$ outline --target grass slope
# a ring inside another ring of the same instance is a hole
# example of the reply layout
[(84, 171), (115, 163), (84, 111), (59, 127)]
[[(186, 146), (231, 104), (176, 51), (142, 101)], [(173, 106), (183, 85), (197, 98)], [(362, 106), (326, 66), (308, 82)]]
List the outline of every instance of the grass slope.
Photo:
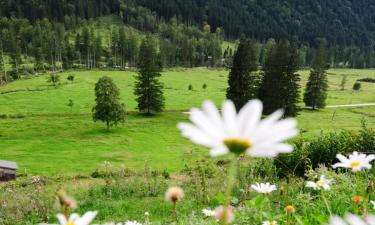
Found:
[[(22, 169), (26, 169), (33, 174), (64, 174), (87, 173), (92, 172), (107, 160), (117, 165), (123, 165), (129, 168), (138, 169), (145, 167), (145, 162), (153, 168), (161, 170), (166, 169), (173, 172), (181, 170), (184, 166), (207, 155), (207, 150), (194, 146), (180, 136), (176, 126), (179, 121), (187, 120), (187, 116), (182, 113), (192, 107), (200, 106), (203, 100), (212, 99), (219, 105), (225, 97), (226, 82), (228, 72), (203, 69), (182, 69), (164, 72), (162, 78), (165, 85), (166, 107), (166, 112), (154, 117), (142, 117), (133, 112), (136, 107), (133, 92), (134, 72), (103, 71), (67, 72), (61, 74), (62, 84), (56, 88), (46, 83), (46, 76), (40, 76), (30, 79), (20, 80), (0, 88), (0, 115), (7, 115), (7, 118), (0, 119), (0, 159), (17, 161)], [(319, 133), (342, 128), (353, 130), (359, 129), (361, 120), (365, 119), (370, 127), (375, 127), (375, 107), (328, 109), (314, 111), (306, 110), (302, 111), (298, 118), (303, 137), (310, 137)], [(105, 75), (112, 77), (121, 90), (122, 101), (127, 104), (127, 109), (131, 112), (125, 124), (108, 133), (104, 131), (104, 125), (100, 123), (92, 123), (91, 112), (94, 102), (94, 86), (98, 78)], [(367, 77), (375, 77), (372, 70), (331, 70), (329, 76), (330, 90), (328, 104), (346, 104), (375, 102), (375, 84), (363, 83), (363, 91), (353, 92), (351, 88), (356, 79)], [(348, 74), (348, 81), (346, 91), (341, 91), (339, 85), (341, 81), (342, 74)], [(66, 77), (71, 74), (75, 74), (76, 79), (73, 84), (66, 81)], [(301, 71), (302, 83), (307, 81), (308, 71)], [(67, 105), (70, 98), (75, 102), (72, 111)], [(193, 87), (193, 91), (187, 90), (190, 83)], [(207, 83), (207, 90), (202, 88), (203, 83)]]

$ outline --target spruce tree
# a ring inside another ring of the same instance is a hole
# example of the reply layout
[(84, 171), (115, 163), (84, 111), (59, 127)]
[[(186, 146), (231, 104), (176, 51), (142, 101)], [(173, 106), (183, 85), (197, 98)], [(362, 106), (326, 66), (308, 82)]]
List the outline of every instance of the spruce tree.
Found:
[(120, 122), (124, 122), (126, 114), (125, 111), (125, 105), (120, 103), (120, 91), (111, 78), (104, 76), (97, 82), (95, 86), (96, 104), (93, 109), (93, 119), (95, 122), (99, 120), (106, 123), (106, 127), (108, 131), (112, 125), (116, 125)]
[(295, 116), (297, 113), (297, 104), (299, 100), (299, 85), (298, 83), (300, 79), (297, 73), (299, 67), (298, 60), (299, 59), (297, 49), (291, 46), (288, 41), (282, 40), (275, 46), (270, 49), (263, 68), (263, 78), (259, 90), (259, 97), (263, 102), (265, 114), (269, 114), (279, 109), (285, 109), (285, 116)]
[(326, 44), (324, 40), (319, 40), (319, 48), (315, 55), (306, 88), (304, 95), (304, 102), (306, 106), (311, 107), (315, 110), (317, 108), (325, 108), (326, 103), (328, 84), (327, 76), (326, 72), (329, 66), (327, 63), (327, 59)]
[(136, 81), (135, 86), (134, 93), (137, 97), (138, 107), (139, 111), (144, 113), (151, 114), (154, 112), (160, 112), (164, 109), (164, 105), (163, 86), (158, 79), (161, 75), (161, 66), (159, 62), (159, 59), (156, 48), (156, 44), (154, 40), (151, 36), (148, 36), (143, 39), (140, 49), (138, 64), (139, 73), (136, 77)]
[(248, 101), (256, 97), (257, 90), (259, 82), (259, 77), (256, 73), (258, 65), (257, 60), (255, 42), (246, 38), (242, 38), (239, 45), (237, 50), (234, 55), (231, 70), (229, 75), (228, 84), (229, 86), (226, 93), (226, 97), (234, 102), (235, 105), (238, 110), (244, 106)]

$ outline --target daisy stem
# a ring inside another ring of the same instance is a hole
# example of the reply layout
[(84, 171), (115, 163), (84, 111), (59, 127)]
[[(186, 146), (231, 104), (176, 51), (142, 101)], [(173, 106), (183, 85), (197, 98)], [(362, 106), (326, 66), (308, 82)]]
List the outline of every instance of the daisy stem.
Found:
[(234, 187), (237, 175), (237, 165), (236, 160), (237, 162), (237, 157), (234, 155), (231, 160), (229, 167), (227, 181), (226, 193), (225, 194), (226, 200), (224, 207), (225, 207), (224, 214), (223, 218), (221, 222), (222, 225), (226, 225), (228, 224), (226, 220), (229, 207), (230, 207), (231, 199), (232, 192)]
[(321, 196), (323, 200), (330, 215), (331, 217), (332, 215), (332, 213), (327, 200), (324, 193), (324, 190), (321, 190)]
[(177, 224), (177, 218), (176, 207), (176, 203), (178, 203), (174, 201), (173, 204), (173, 224)]

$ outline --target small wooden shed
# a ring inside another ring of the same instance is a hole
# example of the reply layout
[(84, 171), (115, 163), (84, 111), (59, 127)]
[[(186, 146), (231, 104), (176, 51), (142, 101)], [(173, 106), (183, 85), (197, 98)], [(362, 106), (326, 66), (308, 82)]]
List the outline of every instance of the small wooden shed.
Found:
[(17, 164), (14, 162), (0, 160), (0, 182), (4, 182), (17, 179), (16, 178), (16, 171), (18, 168)]

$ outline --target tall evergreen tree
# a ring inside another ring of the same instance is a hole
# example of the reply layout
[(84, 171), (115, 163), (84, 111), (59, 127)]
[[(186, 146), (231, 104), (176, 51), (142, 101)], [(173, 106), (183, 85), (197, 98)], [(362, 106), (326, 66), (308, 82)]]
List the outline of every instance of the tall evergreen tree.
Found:
[(151, 36), (148, 36), (143, 39), (140, 49), (138, 64), (139, 73), (136, 77), (135, 89), (134, 92), (137, 97), (138, 106), (139, 112), (144, 112), (148, 114), (155, 112), (160, 112), (164, 109), (164, 105), (163, 86), (158, 79), (161, 75), (161, 66), (159, 62), (159, 59), (156, 48), (156, 44), (154, 40)]
[(287, 116), (295, 116), (297, 113), (297, 105), (299, 98), (299, 76), (296, 72), (298, 71), (298, 63), (299, 59), (297, 49), (291, 46), (288, 41), (282, 40), (275, 46), (270, 49), (263, 68), (264, 73), (263, 76), (262, 83), (259, 89), (259, 97), (263, 102), (265, 114), (269, 114), (281, 108), (284, 109)]
[(124, 122), (126, 114), (125, 111), (125, 105), (120, 103), (120, 91), (111, 78), (104, 76), (97, 82), (95, 86), (96, 104), (93, 109), (93, 119), (95, 122), (99, 120), (106, 123), (106, 127), (108, 131), (112, 125), (116, 125), (120, 122)]
[(259, 77), (256, 73), (258, 65), (257, 62), (255, 42), (246, 38), (242, 38), (239, 45), (237, 50), (234, 55), (233, 62), (229, 76), (228, 83), (229, 86), (226, 93), (226, 97), (234, 102), (235, 105), (238, 110), (244, 106), (247, 102), (256, 96), (258, 86), (259, 82)]
[(306, 88), (304, 96), (304, 101), (305, 105), (311, 107), (315, 110), (317, 108), (324, 108), (326, 104), (328, 85), (327, 73), (326, 72), (330, 65), (327, 62), (327, 55), (326, 42), (323, 40), (319, 40), (319, 48), (316, 53), (313, 62)]

